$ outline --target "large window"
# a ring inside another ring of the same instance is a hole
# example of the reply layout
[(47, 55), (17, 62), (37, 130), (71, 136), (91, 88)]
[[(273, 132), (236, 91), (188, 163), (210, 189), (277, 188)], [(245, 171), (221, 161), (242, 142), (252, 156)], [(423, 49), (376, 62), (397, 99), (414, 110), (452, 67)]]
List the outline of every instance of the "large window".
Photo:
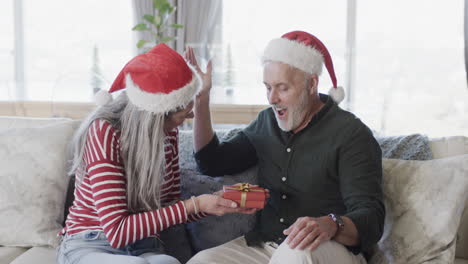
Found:
[(356, 80), (353, 97), (353, 111), (374, 129), (382, 133), (391, 135), (405, 133), (426, 133), (432, 136), (468, 135), (468, 93), (464, 63), (463, 0), (445, 1), (429, 1), (419, 0), (415, 1), (395, 0), (390, 2), (382, 1), (358, 1), (357, 26)]
[(14, 28), (13, 25), (13, 1), (1, 1), (0, 4), (0, 72), (0, 100), (5, 100), (13, 97), (15, 93), (14, 84), (14, 66), (13, 58), (14, 60), (13, 51), (14, 44), (13, 33)]
[[(269, 40), (276, 38), (289, 31), (300, 30), (312, 32), (324, 41), (333, 56), (338, 79), (343, 81), (345, 67), (345, 42), (346, 4), (341, 0), (316, 1), (300, 0), (285, 1), (281, 0), (238, 0), (234, 1), (224, 0), (223, 5), (223, 44), (222, 67), (219, 85), (213, 89), (213, 102), (229, 104), (267, 104), (260, 59), (262, 52)], [(324, 70), (324, 76), (321, 80), (324, 91), (331, 87), (331, 83)]]
[[(313, 33), (323, 41), (332, 55), (339, 84), (352, 92), (346, 96), (352, 101), (342, 103), (342, 107), (353, 112), (374, 130), (384, 135), (423, 133), (433, 136), (468, 135), (468, 93), (464, 62), (463, 1), (417, 0), (410, 1), (396, 0), (389, 2), (378, 1), (336, 0), (321, 1), (299, 0), (223, 0), (222, 29), (222, 44), (212, 48), (216, 62), (212, 103), (230, 105), (267, 105), (260, 61), (261, 54), (268, 41), (292, 30), (303, 30)], [(131, 1), (91, 0), (74, 1), (52, 0), (7, 0), (0, 3), (0, 100), (69, 101), (91, 102), (93, 90), (98, 87), (107, 89), (118, 72), (134, 53), (136, 42), (131, 31), (133, 25)], [(14, 57), (15, 29), (18, 2), (22, 3), (21, 13), (22, 17), (21, 29), (24, 34), (24, 64), (19, 64), (24, 74), (24, 90), (20, 92), (15, 84)], [(326, 93), (331, 86), (328, 74), (325, 69), (320, 79), (319, 91)]]
[[(349, 105), (341, 104), (347, 109), (352, 111), (374, 130), (384, 135), (423, 133), (433, 136), (468, 135), (468, 92), (464, 65), (463, 0), (445, 1), (431, 1), (419, 0), (411, 1), (399, 0), (387, 2), (377, 1), (356, 1), (356, 6), (349, 4), (355, 1), (325, 1), (293, 0), (287, 2), (280, 0), (260, 0), (256, 1), (242, 0), (233, 1), (225, 0), (223, 18), (223, 83), (214, 89), (214, 102), (238, 104), (267, 104), (264, 88), (262, 84), (262, 70), (259, 62), (262, 51), (269, 40), (280, 36), (286, 32), (298, 29), (313, 33), (323, 41), (332, 55), (339, 85), (346, 85), (346, 69), (351, 72), (351, 92), (348, 96), (352, 99)], [(320, 92), (327, 92), (331, 85), (325, 69), (320, 79)], [(355, 30), (350, 36), (355, 39), (354, 45), (346, 42), (347, 23), (353, 23)], [(348, 64), (346, 50), (355, 45), (354, 62)], [(347, 15), (348, 8), (355, 8), (355, 17), (350, 19)]]
[[(43, 101), (91, 101), (94, 88), (99, 87), (107, 89), (124, 63), (128, 61), (133, 54), (134, 42), (132, 38), (131, 29), (133, 25), (130, 1), (122, 1), (102, 0), (98, 1), (86, 0), (77, 1), (47, 0), (40, 1), (30, 0), (22, 0), (23, 6), (22, 10), (24, 39), (24, 87), (23, 98), (19, 98), (9, 92), (0, 94), (1, 98), (9, 100), (13, 99)], [(0, 8), (0, 17), (2, 24), (0, 45), (10, 44), (13, 40), (12, 26), (14, 9), (12, 5), (13, 0), (1, 1)], [(0, 46), (0, 57), (7, 57), (10, 61), (5, 66), (2, 62), (1, 67), (12, 68), (13, 62), (11, 57), (12, 47)], [(14, 86), (10, 76), (3, 77), (4, 70), (0, 78), (8, 80), (0, 86), (10, 87)]]

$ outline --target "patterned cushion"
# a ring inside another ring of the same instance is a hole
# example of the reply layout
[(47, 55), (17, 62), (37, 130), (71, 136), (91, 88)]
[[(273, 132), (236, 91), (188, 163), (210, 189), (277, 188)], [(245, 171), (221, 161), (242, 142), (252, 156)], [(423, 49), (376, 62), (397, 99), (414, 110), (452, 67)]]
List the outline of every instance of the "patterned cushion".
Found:
[(378, 245), (378, 249), (372, 258), (370, 263), (424, 263), (428, 261), (436, 263), (452, 263), (455, 256), (455, 249), (456, 235), (465, 203), (468, 197), (468, 154), (449, 158), (425, 161), (383, 160), (384, 174), (383, 180), (384, 198), (387, 213), (385, 221), (384, 234)]
[(396, 136), (392, 136), (386, 137), (376, 136), (376, 140), (377, 140), (382, 150), (382, 154), (383, 158), (395, 159), (410, 160), (429, 160), (433, 158), (433, 155), (430, 146), (428, 137), (424, 135), (418, 134), (412, 134), (410, 135)]
[(64, 204), (68, 179), (66, 175), (67, 155), (67, 147), (76, 128), (76, 123), (71, 121), (65, 121), (41, 127), (25, 128), (13, 128), (0, 131), (0, 189), (0, 241), (0, 245), (17, 246), (57, 246), (57, 234), (62, 227)]

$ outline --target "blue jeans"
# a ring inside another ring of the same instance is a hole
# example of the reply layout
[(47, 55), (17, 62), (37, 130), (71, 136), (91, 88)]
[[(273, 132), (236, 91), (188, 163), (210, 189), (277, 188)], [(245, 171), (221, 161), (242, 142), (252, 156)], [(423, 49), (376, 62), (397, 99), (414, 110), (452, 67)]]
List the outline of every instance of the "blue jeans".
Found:
[(162, 254), (162, 250), (157, 239), (152, 237), (137, 241), (133, 244), (117, 249), (111, 247), (109, 242), (103, 232), (95, 231), (85, 231), (80, 233), (71, 235), (65, 235), (57, 251), (57, 264), (89, 264), (98, 263), (103, 264), (107, 263), (116, 264), (180, 264), (178, 260), (170, 256)]

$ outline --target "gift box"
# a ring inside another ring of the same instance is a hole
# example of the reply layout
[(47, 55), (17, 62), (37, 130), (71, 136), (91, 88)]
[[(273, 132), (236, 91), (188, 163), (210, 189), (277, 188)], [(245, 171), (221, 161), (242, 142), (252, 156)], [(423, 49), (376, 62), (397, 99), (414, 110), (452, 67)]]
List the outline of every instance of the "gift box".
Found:
[(266, 190), (262, 188), (257, 185), (251, 185), (247, 183), (240, 183), (233, 185), (223, 185), (223, 192), (222, 197), (236, 202), (241, 208), (254, 208), (263, 209), (265, 204), (266, 196)]

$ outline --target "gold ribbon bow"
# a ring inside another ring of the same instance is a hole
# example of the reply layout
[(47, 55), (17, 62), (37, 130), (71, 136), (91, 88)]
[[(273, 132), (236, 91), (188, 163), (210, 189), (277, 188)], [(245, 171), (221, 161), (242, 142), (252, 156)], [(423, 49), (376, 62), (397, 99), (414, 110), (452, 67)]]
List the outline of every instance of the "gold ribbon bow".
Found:
[(247, 194), (247, 193), (251, 191), (258, 192), (264, 192), (263, 190), (255, 189), (256, 185), (251, 185), (248, 183), (239, 183), (234, 185), (226, 187), (226, 190), (230, 190), (241, 191), (240, 207), (243, 208), (246, 206)]
[(252, 185), (248, 183), (240, 183), (233, 185), (229, 186), (225, 186), (225, 189), (228, 190), (239, 191), (244, 192), (248, 192), (252, 191), (257, 192), (263, 192), (263, 190), (255, 189), (259, 186), (255, 185)]

